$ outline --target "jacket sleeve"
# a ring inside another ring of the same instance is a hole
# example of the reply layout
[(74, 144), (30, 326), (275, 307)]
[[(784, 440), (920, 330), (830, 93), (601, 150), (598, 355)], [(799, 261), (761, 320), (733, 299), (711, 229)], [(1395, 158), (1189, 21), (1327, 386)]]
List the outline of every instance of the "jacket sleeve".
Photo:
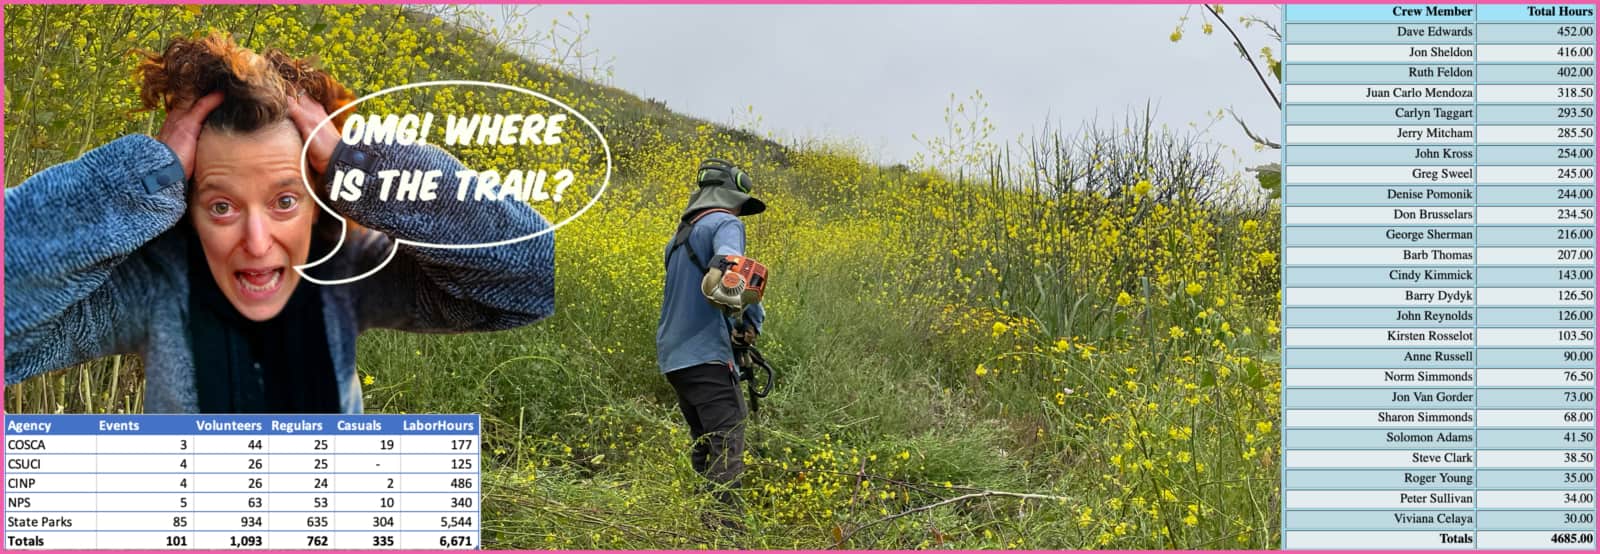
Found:
[[(745, 256), (745, 235), (743, 221), (734, 218), (718, 226), (713, 236), (713, 256), (732, 255)], [(744, 311), (743, 317), (738, 319), (741, 323), (746, 321), (753, 325), (758, 334), (762, 332), (765, 316), (764, 307), (758, 302), (747, 307)]]
[[(505, 245), (481, 248), (432, 248), (400, 243), (392, 261), (376, 274), (347, 286), (357, 286), (355, 302), (360, 328), (388, 328), (422, 332), (455, 332), (501, 330), (529, 324), (554, 314), (554, 236), (547, 234)], [(369, 230), (348, 235), (345, 246), (356, 259), (354, 269), (363, 272), (378, 266), (394, 247), (396, 240), (438, 244), (484, 243), (527, 236), (549, 228), (549, 223), (528, 204), (514, 201), (458, 201), (454, 198), (455, 172), (464, 166), (447, 152), (430, 145), (348, 145), (341, 143), (333, 154), (329, 177), (338, 169), (361, 168), (367, 176), (359, 199), (330, 201), (334, 210)], [(377, 173), (386, 170), (441, 170), (439, 197), (431, 201), (387, 202), (377, 199), (381, 183)]]
[(175, 155), (164, 144), (146, 135), (128, 135), (86, 153), (77, 160), (50, 167), (5, 192), (5, 289), (5, 383), (15, 384), (33, 376), (107, 355), (137, 351), (147, 328), (151, 295), (159, 292), (156, 279), (162, 270), (153, 260), (137, 254), (140, 249), (180, 221), (186, 209), (183, 170)]

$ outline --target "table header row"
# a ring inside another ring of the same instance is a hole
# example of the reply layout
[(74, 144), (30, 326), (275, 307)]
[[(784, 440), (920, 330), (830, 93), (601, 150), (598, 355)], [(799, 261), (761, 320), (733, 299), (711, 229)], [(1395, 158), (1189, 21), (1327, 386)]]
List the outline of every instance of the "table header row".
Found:
[(105, 415), (79, 414), (40, 415), (6, 414), (4, 418), (4, 434), (8, 436), (26, 435), (268, 435), (319, 434), (371, 435), (390, 434), (479, 434), (481, 418), (476, 414), (416, 415), (373, 414), (369, 415)]
[(1284, 19), (1288, 22), (1397, 22), (1562, 22), (1591, 23), (1595, 21), (1595, 6), (1579, 4), (1506, 4), (1486, 5), (1464, 4), (1354, 4), (1346, 5), (1292, 4), (1285, 7)]

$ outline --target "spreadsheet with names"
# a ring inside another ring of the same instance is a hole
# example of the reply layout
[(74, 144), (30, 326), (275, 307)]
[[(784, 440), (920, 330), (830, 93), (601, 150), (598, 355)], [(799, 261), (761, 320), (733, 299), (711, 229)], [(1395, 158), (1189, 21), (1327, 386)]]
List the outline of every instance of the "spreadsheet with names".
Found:
[(1595, 549), (1595, 8), (1593, 4), (1305, 4), (1286, 6), (1282, 22), (1283, 122), (1283, 370), (1282, 547), (1292, 549)]

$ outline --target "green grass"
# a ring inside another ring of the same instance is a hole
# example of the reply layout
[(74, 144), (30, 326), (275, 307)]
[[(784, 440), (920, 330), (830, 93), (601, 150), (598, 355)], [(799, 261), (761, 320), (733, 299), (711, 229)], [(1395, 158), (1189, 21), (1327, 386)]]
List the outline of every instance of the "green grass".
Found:
[[(497, 334), (426, 335), (380, 330), (361, 336), (357, 358), (369, 413), (479, 413), (483, 417), (484, 545), (489, 548), (1269, 548), (1277, 546), (1277, 273), (1277, 211), (1267, 203), (1192, 200), (1237, 184), (1221, 173), (1206, 174), (1200, 146), (1152, 129), (1090, 129), (1084, 146), (1059, 142), (1046, 166), (1063, 180), (1033, 184), (977, 158), (963, 183), (934, 172), (874, 166), (856, 152), (824, 144), (783, 145), (671, 112), (659, 103), (530, 63), (462, 28), (388, 7), (207, 7), (191, 18), (184, 7), (24, 6), (7, 8), (7, 184), (119, 135), (154, 129), (156, 114), (129, 114), (131, 83), (119, 80), (129, 46), (154, 47), (157, 38), (216, 26), (295, 53), (323, 54), (356, 91), (446, 76), (516, 81), (560, 98), (579, 98), (610, 140), (618, 170), (611, 190), (591, 212), (558, 233), (558, 309), (552, 319)], [(707, 155), (734, 156), (751, 169), (773, 210), (749, 221), (751, 252), (775, 270), (762, 349), (779, 371), (779, 384), (752, 422), (741, 534), (701, 526), (703, 512), (726, 512), (701, 493), (687, 457), (689, 441), (671, 389), (656, 368), (653, 343), (661, 283), (659, 256), (685, 192), (683, 177)], [(5, 408), (12, 413), (141, 411), (142, 368), (132, 355), (100, 360), (6, 388)], [(464, 49), (433, 54), (424, 73), (377, 62), (376, 40), (347, 41), (354, 53), (313, 46), (306, 37), (343, 31)], [(1144, 178), (1156, 182), (1149, 198), (1130, 194)], [(253, 23), (275, 17), (281, 25), (252, 34)], [(523, 64), (513, 76), (501, 76), (504, 63)], [(1194, 182), (1165, 177), (1181, 168)]]

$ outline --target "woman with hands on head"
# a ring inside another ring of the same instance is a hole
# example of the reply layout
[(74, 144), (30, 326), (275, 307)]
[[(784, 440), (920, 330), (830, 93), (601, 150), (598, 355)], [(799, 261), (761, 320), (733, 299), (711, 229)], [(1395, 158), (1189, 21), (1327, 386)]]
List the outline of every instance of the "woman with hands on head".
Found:
[(160, 53), (146, 52), (139, 68), (143, 105), (167, 110), (158, 136), (127, 135), (87, 152), (78, 159), (46, 169), (5, 192), (5, 381), (8, 385), (110, 354), (138, 353), (145, 365), (144, 411), (174, 413), (359, 413), (363, 407), (359, 380), (355, 374), (355, 342), (362, 330), (378, 327), (424, 332), (491, 331), (526, 325), (549, 316), (554, 310), (554, 241), (550, 233), (516, 243), (481, 249), (430, 249), (394, 244), (396, 239), (428, 243), (490, 242), (492, 237), (527, 236), (549, 228), (549, 223), (525, 203), (410, 203), (403, 212), (370, 200), (325, 200), (328, 206), (353, 223), (333, 257), (317, 268), (341, 278), (373, 269), (394, 250), (394, 260), (372, 276), (348, 284), (324, 286), (302, 280), (294, 267), (328, 255), (340, 241), (341, 221), (321, 212), (302, 179), (301, 154), (305, 150), (307, 180), (323, 196), (327, 177), (338, 169), (362, 168), (369, 176), (383, 170), (438, 169), (449, 175), (463, 166), (449, 154), (427, 145), (345, 145), (337, 137), (344, 113), (314, 132), (318, 124), (356, 97), (321, 69), (272, 49), (258, 55), (219, 33), (200, 39), (176, 38)]

